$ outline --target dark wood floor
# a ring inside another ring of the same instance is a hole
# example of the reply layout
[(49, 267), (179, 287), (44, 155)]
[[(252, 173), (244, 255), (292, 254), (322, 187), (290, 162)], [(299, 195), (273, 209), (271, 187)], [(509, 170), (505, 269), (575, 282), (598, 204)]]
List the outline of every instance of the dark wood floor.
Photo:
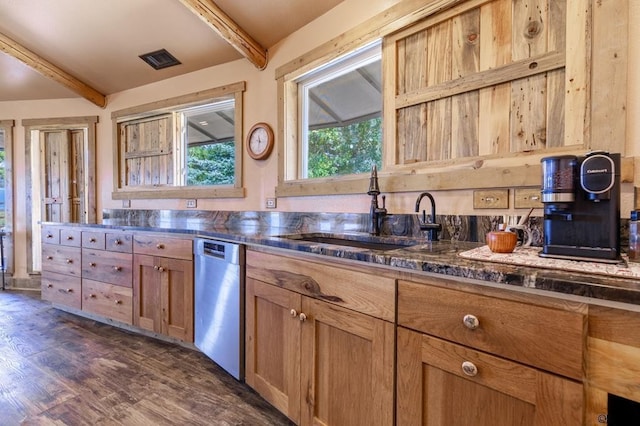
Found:
[(55, 309), (41, 300), (37, 292), (0, 291), (0, 425), (217, 425), (288, 425), (288, 420), (243, 383), (239, 383), (199, 352), (154, 339), (141, 336)]

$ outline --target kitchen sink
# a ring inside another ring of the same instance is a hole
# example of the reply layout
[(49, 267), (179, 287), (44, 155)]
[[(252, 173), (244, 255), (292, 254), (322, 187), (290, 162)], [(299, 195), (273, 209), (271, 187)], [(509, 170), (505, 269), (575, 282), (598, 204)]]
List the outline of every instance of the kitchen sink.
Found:
[(320, 243), (351, 247), (372, 250), (396, 250), (421, 244), (415, 240), (407, 239), (402, 239), (402, 237), (384, 237), (365, 234), (342, 234), (320, 233), (304, 233), (300, 234), (280, 235), (279, 238), (312, 243)]

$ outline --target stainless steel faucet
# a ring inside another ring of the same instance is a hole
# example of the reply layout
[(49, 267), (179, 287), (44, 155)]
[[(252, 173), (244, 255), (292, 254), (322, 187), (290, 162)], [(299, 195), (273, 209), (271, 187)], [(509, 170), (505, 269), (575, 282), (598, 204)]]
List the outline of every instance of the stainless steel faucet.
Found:
[(436, 208), (435, 201), (432, 195), (428, 192), (422, 192), (418, 197), (416, 203), (415, 210), (416, 214), (420, 212), (420, 204), (423, 198), (425, 197), (429, 198), (431, 205), (431, 209), (430, 220), (431, 221), (427, 222), (427, 218), (425, 210), (422, 211), (422, 217), (418, 217), (420, 229), (429, 231), (429, 241), (438, 241), (438, 233), (442, 228), (441, 224), (435, 223), (436, 219)]
[(385, 205), (386, 203), (386, 197), (382, 195), (382, 207), (379, 207), (378, 202), (378, 196), (380, 192), (377, 175), (377, 168), (375, 164), (372, 167), (369, 188), (367, 194), (371, 196), (370, 218), (371, 228), (370, 234), (375, 235), (380, 235), (380, 227), (382, 219), (387, 213)]

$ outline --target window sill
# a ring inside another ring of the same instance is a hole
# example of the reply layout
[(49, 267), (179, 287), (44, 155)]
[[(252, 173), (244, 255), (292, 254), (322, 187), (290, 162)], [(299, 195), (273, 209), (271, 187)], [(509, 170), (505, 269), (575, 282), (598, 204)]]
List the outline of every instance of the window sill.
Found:
[(240, 188), (230, 187), (217, 187), (207, 186), (205, 187), (171, 187), (136, 189), (119, 190), (112, 192), (112, 199), (117, 200), (150, 199), (191, 199), (234, 198), (245, 198), (245, 189), (241, 187)]

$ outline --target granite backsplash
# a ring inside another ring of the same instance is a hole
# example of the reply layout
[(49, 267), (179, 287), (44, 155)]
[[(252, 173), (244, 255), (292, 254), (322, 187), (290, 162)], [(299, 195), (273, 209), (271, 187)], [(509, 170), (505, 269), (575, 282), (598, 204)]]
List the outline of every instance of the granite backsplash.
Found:
[[(370, 228), (370, 219), (367, 213), (320, 213), (294, 212), (250, 211), (161, 210), (107, 209), (103, 211), (103, 224), (107, 225), (112, 224), (137, 226), (172, 225), (189, 229), (189, 225), (202, 222), (222, 228), (239, 232), (254, 233), (271, 229), (280, 229), (284, 232), (368, 232)], [(497, 228), (504, 220), (504, 216), (461, 215), (437, 215), (437, 223), (443, 224), (440, 239), (457, 241), (484, 242), (486, 233)], [(417, 238), (427, 238), (427, 232), (419, 229), (418, 214), (390, 214), (384, 218), (381, 229), (381, 234)], [(539, 246), (543, 245), (543, 221), (541, 217), (530, 217), (526, 224), (532, 236), (532, 246)], [(621, 219), (621, 246), (624, 250), (628, 243), (628, 220)]]

